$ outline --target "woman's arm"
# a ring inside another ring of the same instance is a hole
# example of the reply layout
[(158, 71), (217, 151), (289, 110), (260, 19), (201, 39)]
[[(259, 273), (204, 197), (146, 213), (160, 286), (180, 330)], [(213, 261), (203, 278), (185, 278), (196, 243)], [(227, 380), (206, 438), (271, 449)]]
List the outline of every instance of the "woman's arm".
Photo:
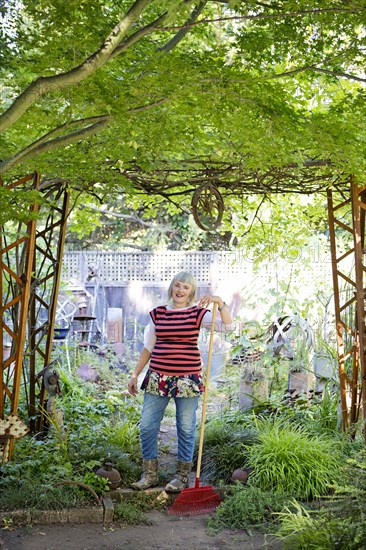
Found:
[(222, 298), (218, 296), (205, 295), (199, 300), (198, 305), (200, 307), (208, 307), (210, 303), (218, 303), (218, 310), (220, 314), (222, 323), (226, 325), (232, 325), (232, 318), (229, 310), (226, 304), (222, 299)]
[(134, 397), (138, 392), (137, 383), (137, 379), (139, 375), (142, 371), (150, 359), (151, 355), (150, 351), (144, 347), (137, 362), (136, 366), (130, 378), (128, 385), (128, 392)]

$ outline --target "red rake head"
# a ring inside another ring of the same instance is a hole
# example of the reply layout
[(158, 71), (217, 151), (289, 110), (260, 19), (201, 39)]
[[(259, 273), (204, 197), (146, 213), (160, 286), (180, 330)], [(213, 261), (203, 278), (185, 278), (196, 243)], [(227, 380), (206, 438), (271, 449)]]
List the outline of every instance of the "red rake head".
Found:
[(223, 499), (209, 486), (204, 486), (197, 488), (192, 488), (184, 489), (178, 496), (168, 511), (168, 514), (173, 515), (196, 515), (214, 512)]

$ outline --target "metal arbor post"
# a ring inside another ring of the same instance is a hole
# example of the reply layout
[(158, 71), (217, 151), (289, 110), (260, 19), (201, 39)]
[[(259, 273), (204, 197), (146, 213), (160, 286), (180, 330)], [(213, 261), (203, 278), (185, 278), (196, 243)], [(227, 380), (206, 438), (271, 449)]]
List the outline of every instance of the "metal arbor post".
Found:
[[(4, 423), (4, 428), (1, 432), (0, 447), (0, 458), (4, 463), (11, 458), (15, 435), (10, 428), (6, 418), (17, 414), (22, 375), (25, 343), (32, 274), (33, 261), (35, 249), (36, 221), (34, 217), (27, 224), (19, 223), (14, 241), (8, 243), (2, 227), (0, 234), (0, 270), (1, 310), (0, 327), (1, 331), (0, 346), (0, 359), (1, 363), (0, 382), (0, 418)], [(34, 189), (39, 190), (39, 176), (36, 172), (6, 187), (13, 188), (16, 193), (17, 188), (31, 181)], [(30, 214), (34, 215), (38, 210), (38, 205), (31, 205)], [(6, 349), (4, 345), (6, 337), (10, 346)]]
[[(35, 173), (7, 186), (15, 191), (34, 190), (40, 191), (42, 198), (42, 210), (48, 213), (46, 218), (33, 219), (27, 224), (19, 224), (16, 238), (12, 235), (8, 237), (3, 226), (0, 237), (0, 281), (2, 290), (1, 299), (0, 350), (1, 369), (0, 376), (0, 451), (3, 462), (11, 459), (14, 436), (11, 432), (17, 412), (20, 392), (24, 391), (28, 412), (29, 424), (32, 431), (40, 430), (43, 422), (43, 408), (45, 397), (44, 381), (35, 372), (45, 372), (51, 360), (53, 334), (59, 288), (61, 277), (61, 267), (66, 231), (66, 224), (69, 206), (69, 195), (65, 184), (57, 182), (41, 185), (39, 174)], [(10, 357), (5, 352), (4, 345), (6, 339), (11, 342)], [(39, 210), (35, 204), (31, 209), (32, 215)]]
[(331, 249), (338, 358), (339, 370), (342, 425), (343, 432), (348, 430), (352, 433), (361, 409), (364, 426), (364, 437), (366, 443), (366, 370), (365, 353), (366, 349), (364, 276), (365, 272), (365, 230), (366, 186), (359, 186), (351, 176), (350, 181), (350, 194), (346, 196), (332, 189), (328, 189), (328, 213)]
[[(62, 260), (66, 235), (66, 226), (69, 207), (69, 193), (63, 184), (49, 184), (40, 188), (45, 199), (48, 213), (44, 223), (38, 223), (36, 235), (36, 250), (33, 280), (28, 321), (29, 331), (29, 397), (28, 410), (31, 431), (41, 431), (44, 419), (44, 404), (46, 395), (43, 377), (39, 377), (35, 371), (42, 372), (51, 362), (52, 349), (57, 302), (61, 280)], [(37, 384), (41, 384), (38, 392)]]

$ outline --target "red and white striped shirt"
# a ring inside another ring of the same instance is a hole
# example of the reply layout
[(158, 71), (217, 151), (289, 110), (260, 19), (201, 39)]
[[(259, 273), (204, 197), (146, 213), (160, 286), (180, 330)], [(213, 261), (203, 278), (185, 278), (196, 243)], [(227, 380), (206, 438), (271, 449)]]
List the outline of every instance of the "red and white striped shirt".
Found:
[(151, 354), (149, 369), (153, 371), (168, 376), (184, 376), (194, 374), (199, 374), (201, 371), (201, 358), (197, 342), (202, 321), (204, 316), (208, 310), (194, 305), (190, 307), (181, 309), (169, 309), (165, 306), (159, 306), (150, 312), (151, 318), (155, 326), (156, 342)]

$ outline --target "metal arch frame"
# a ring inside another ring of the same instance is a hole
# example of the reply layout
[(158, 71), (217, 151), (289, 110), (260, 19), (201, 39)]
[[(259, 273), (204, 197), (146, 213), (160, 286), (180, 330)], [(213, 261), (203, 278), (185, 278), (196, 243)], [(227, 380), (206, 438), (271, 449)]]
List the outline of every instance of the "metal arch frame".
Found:
[[(69, 193), (65, 184), (40, 185), (40, 174), (35, 173), (6, 186), (10, 189), (35, 189), (42, 193), (44, 201), (40, 209), (35, 204), (30, 208), (31, 214), (48, 207), (49, 213), (42, 227), (40, 221), (33, 219), (27, 224), (22, 224), (22, 235), (12, 243), (6, 244), (4, 226), (0, 235), (0, 281), (1, 289), (7, 282), (13, 293), (9, 301), (1, 292), (0, 351), (1, 368), (0, 377), (0, 420), (10, 414), (17, 415), (22, 379), (25, 391), (30, 427), (33, 432), (42, 430), (44, 415), (45, 388), (43, 381), (36, 373), (46, 370), (51, 361), (52, 343), (58, 296), (61, 278), (61, 267), (66, 231), (66, 225), (69, 208)], [(4, 434), (0, 440), (0, 456), (4, 462), (11, 459), (14, 442), (12, 436)], [(12, 345), (11, 356), (4, 360), (4, 338), (5, 332), (11, 339)], [(11, 328), (4, 317), (4, 311), (16, 321), (17, 331)], [(21, 259), (14, 269), (14, 261), (8, 252), (15, 252)], [(46, 312), (46, 320), (40, 322), (40, 313), (42, 309)], [(56, 253), (53, 242), (57, 238)]]
[[(350, 177), (350, 192), (348, 198), (328, 188), (328, 214), (331, 250), (335, 312), (340, 389), (342, 430), (353, 434), (356, 422), (362, 409), (364, 439), (366, 444), (366, 363), (365, 292), (364, 275), (366, 271), (365, 260), (365, 222), (366, 200), (366, 186), (359, 186), (353, 177)], [(347, 250), (339, 250), (337, 246), (337, 230), (350, 236), (350, 242)], [(351, 273), (346, 273), (343, 263), (346, 259), (352, 259), (353, 268)], [(345, 285), (351, 295), (343, 296), (341, 288)]]
[[(20, 224), (17, 231), (23, 234), (10, 244), (5, 243), (3, 231), (0, 232), (0, 266), (1, 312), (0, 326), (1, 330), (0, 349), (1, 370), (0, 375), (0, 418), (4, 419), (5, 413), (17, 415), (24, 357), (24, 351), (26, 336), (26, 329), (31, 287), (32, 269), (35, 250), (36, 228), (36, 220), (32, 219), (28, 224)], [(0, 446), (0, 456), (4, 462), (11, 458), (14, 442), (13, 436), (4, 436)], [(38, 173), (27, 176), (7, 187), (15, 189), (31, 180), (33, 189), (38, 190), (40, 178)], [(9, 358), (4, 360), (4, 346), (3, 337), (5, 333), (11, 338), (11, 349)], [(12, 295), (10, 300), (2, 294), (6, 277), (12, 289)], [(20, 272), (16, 274), (9, 256), (9, 252), (15, 252), (18, 259), (21, 258), (16, 267)], [(13, 324), (11, 328), (3, 313), (8, 313), (12, 319)], [(34, 215), (38, 210), (38, 205), (32, 205), (29, 212)], [(6, 412), (7, 400), (9, 400), (8, 410)]]
[[(51, 363), (52, 346), (58, 297), (61, 279), (61, 271), (66, 231), (66, 225), (69, 208), (70, 194), (64, 186), (53, 186), (45, 190), (51, 207), (44, 227), (36, 233), (36, 254), (35, 259), (40, 259), (35, 265), (29, 316), (30, 352), (30, 375), (29, 416), (31, 420), (30, 425), (31, 431), (41, 431), (44, 419), (44, 403), (46, 394), (42, 376), (40, 390), (37, 407), (36, 402), (37, 381), (38, 377), (36, 373), (37, 363), (37, 357), (40, 357), (40, 371)], [(38, 290), (43, 284), (45, 290), (49, 288), (48, 281), (52, 281), (49, 304), (40, 295)], [(47, 312), (47, 320), (37, 327), (37, 320), (42, 306)], [(57, 245), (55, 255), (52, 248), (52, 241), (57, 231)]]
[[(69, 205), (69, 196), (66, 186), (57, 184), (40, 189), (40, 176), (37, 172), (7, 187), (16, 188), (32, 180), (33, 188), (43, 192), (50, 210), (45, 227), (37, 232), (37, 222), (33, 219), (24, 228), (24, 234), (9, 245), (4, 244), (3, 234), (0, 235), (0, 285), (9, 280), (14, 292), (11, 301), (1, 299), (1, 321), (0, 358), (1, 362), (0, 385), (0, 418), (3, 419), (6, 412), (6, 401), (10, 401), (8, 411), (17, 414), (22, 374), (26, 385), (27, 364), (24, 358), (29, 357), (29, 395), (28, 410), (33, 430), (41, 428), (43, 420), (43, 406), (45, 395), (43, 380), (38, 405), (36, 404), (37, 368), (37, 356), (41, 359), (40, 363), (46, 370), (50, 362), (58, 292), (61, 278), (61, 260), (63, 254)], [(364, 278), (366, 270), (364, 256), (365, 232), (366, 186), (358, 186), (354, 179), (350, 177), (350, 196), (344, 199), (344, 189), (340, 201), (333, 189), (328, 189), (328, 209), (337, 333), (342, 415), (342, 430), (351, 430), (357, 421), (361, 407), (364, 421), (364, 434), (366, 443), (366, 367), (365, 352), (366, 348)], [(9, 263), (9, 252), (23, 245), (22, 257), (24, 267), (20, 273), (16, 273)], [(351, 234), (353, 243), (346, 252), (337, 250), (336, 228)], [(0, 450), (6, 449), (6, 460), (10, 460), (14, 441), (10, 436), (0, 439)], [(6, 331), (12, 341), (12, 354), (7, 360), (3, 359), (3, 336)], [(350, 276), (343, 272), (341, 266), (342, 261), (351, 255), (354, 262), (354, 274)], [(15, 331), (5, 322), (3, 312), (13, 311), (20, 330)], [(49, 304), (39, 293), (37, 289), (42, 284), (46, 285), (52, 279), (52, 286)], [(343, 303), (340, 282), (348, 284), (354, 294)], [(43, 306), (47, 312), (47, 320), (37, 328), (38, 313)], [(51, 241), (55, 231), (58, 231), (58, 244), (56, 254), (53, 254)], [(336, 216), (343, 209), (348, 209), (349, 219), (346, 223)], [(356, 316), (346, 319), (352, 305), (356, 305)], [(28, 350), (25, 354), (25, 346), (28, 319)], [(11, 387), (9, 373), (13, 365), (14, 370)], [(38, 206), (32, 205), (31, 212), (38, 212)], [(352, 358), (352, 369), (346, 362)], [(347, 395), (350, 395), (350, 407), (347, 402)], [(37, 256), (44, 260), (38, 263)], [(351, 341), (347, 345), (347, 334)], [(47, 273), (43, 273), (47, 263)], [(62, 201), (62, 207), (57, 203)]]

